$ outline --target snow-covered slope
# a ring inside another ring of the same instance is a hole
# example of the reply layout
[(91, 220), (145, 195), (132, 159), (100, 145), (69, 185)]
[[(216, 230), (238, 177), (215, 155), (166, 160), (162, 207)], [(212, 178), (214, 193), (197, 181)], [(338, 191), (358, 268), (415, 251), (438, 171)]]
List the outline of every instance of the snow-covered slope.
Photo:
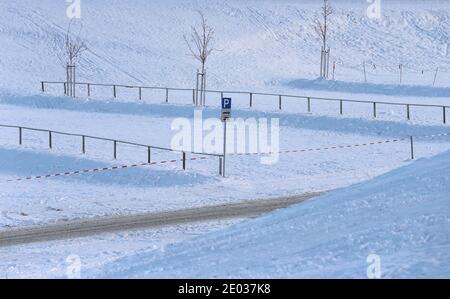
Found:
[[(319, 42), (312, 27), (313, 20), (321, 6), (318, 1), (274, 0), (151, 0), (132, 0), (128, 1), (110, 0), (90, 0), (81, 2), (81, 19), (73, 24), (76, 31), (81, 27), (81, 35), (87, 42), (90, 51), (85, 55), (78, 70), (79, 79), (101, 82), (138, 83), (153, 85), (186, 86), (192, 87), (195, 70), (198, 66), (189, 55), (183, 37), (198, 20), (197, 10), (204, 11), (209, 21), (216, 28), (216, 48), (220, 50), (213, 55), (209, 63), (209, 86), (227, 88), (266, 89), (303, 78), (314, 79), (317, 75), (319, 56), (318, 52)], [(450, 3), (446, 1), (382, 1), (382, 20), (368, 19), (366, 12), (368, 5), (366, 1), (333, 0), (334, 12), (331, 35), (332, 59), (337, 62), (336, 76), (337, 80), (362, 81), (362, 61), (367, 60), (368, 82), (398, 84), (398, 64), (404, 64), (404, 83), (432, 85), (435, 67), (440, 67), (437, 84), (446, 86), (450, 75), (450, 63), (447, 49), (450, 24)], [(61, 0), (31, 0), (11, 1), (1, 0), (0, 5), (0, 87), (25, 90), (31, 92), (38, 90), (40, 80), (63, 79), (64, 71), (57, 57), (64, 33), (69, 23), (66, 13), (67, 3)]]
[(367, 257), (372, 254), (380, 256), (382, 277), (450, 277), (450, 163), (450, 151), (428, 159), (424, 159), (367, 182), (327, 194), (316, 199), (284, 210), (277, 211), (258, 219), (241, 223), (227, 229), (167, 247), (164, 252), (156, 251), (129, 256), (88, 274), (97, 277), (268, 277), (366, 277), (368, 265)]

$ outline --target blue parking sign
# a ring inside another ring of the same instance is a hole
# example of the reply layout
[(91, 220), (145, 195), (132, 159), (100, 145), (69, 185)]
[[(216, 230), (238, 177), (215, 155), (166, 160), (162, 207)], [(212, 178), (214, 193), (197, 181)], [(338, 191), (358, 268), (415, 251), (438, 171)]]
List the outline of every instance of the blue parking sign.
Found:
[(231, 109), (231, 102), (232, 102), (231, 98), (222, 98), (222, 109)]

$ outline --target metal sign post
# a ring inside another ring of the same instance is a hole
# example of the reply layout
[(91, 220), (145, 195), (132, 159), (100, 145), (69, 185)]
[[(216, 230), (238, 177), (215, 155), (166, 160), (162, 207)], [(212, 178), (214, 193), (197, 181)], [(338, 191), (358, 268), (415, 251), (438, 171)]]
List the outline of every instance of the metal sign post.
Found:
[(227, 120), (225, 120), (223, 121), (224, 125), (224, 133), (223, 150), (223, 155), (222, 164), (223, 162), (222, 169), (222, 176), (225, 177), (226, 161), (226, 140), (227, 124)]
[(226, 150), (227, 130), (227, 122), (231, 117), (231, 102), (232, 102), (231, 98), (222, 98), (222, 109), (221, 118), (223, 122), (224, 126), (224, 130), (223, 151), (223, 155), (222, 164), (223, 162), (222, 169), (222, 176), (225, 177), (226, 155)]

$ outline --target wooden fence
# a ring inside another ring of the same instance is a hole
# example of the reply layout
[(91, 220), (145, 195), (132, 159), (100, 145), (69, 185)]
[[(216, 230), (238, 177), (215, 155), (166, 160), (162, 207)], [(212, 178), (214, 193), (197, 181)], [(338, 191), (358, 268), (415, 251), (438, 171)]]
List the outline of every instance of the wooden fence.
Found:
[(218, 157), (219, 159), (219, 174), (221, 174), (223, 154), (204, 153), (190, 152), (178, 150), (156, 146), (148, 145), (125, 141), (87, 135), (77, 134), (43, 129), (26, 127), (22, 126), (6, 125), (0, 124), (0, 127), (5, 128), (10, 128), (17, 129), (18, 135), (18, 141), (19, 145), (23, 144), (24, 137), (24, 132), (27, 131), (43, 132), (47, 134), (48, 138), (48, 148), (52, 149), (54, 144), (53, 139), (53, 135), (61, 135), (68, 136), (79, 137), (81, 141), (80, 149), (82, 154), (86, 154), (86, 140), (89, 139), (105, 141), (112, 143), (113, 154), (113, 158), (116, 159), (118, 154), (117, 150), (117, 146), (120, 144), (128, 145), (145, 148), (147, 151), (147, 163), (151, 163), (152, 150), (159, 150), (169, 152), (174, 152), (180, 154), (182, 158), (181, 158), (183, 170), (186, 170), (186, 154), (201, 155), (199, 156)]
[[(330, 101), (339, 103), (339, 114), (344, 115), (344, 103), (362, 103), (371, 106), (372, 114), (373, 118), (377, 118), (378, 106), (380, 105), (393, 106), (399, 106), (404, 107), (406, 119), (411, 121), (411, 107), (424, 107), (441, 109), (442, 113), (442, 120), (443, 124), (447, 124), (447, 109), (450, 109), (450, 106), (440, 105), (435, 105), (411, 103), (386, 102), (382, 101), (373, 101), (353, 100), (339, 99), (335, 98), (315, 97), (300, 95), (296, 95), (269, 93), (242, 91), (231, 91), (209, 90), (205, 90), (205, 92), (218, 94), (222, 97), (226, 94), (242, 94), (248, 96), (248, 107), (253, 107), (254, 96), (256, 95), (277, 97), (278, 101), (278, 109), (282, 110), (283, 99), (289, 98), (300, 99), (306, 102), (308, 112), (312, 111), (312, 100)], [(191, 93), (192, 99), (192, 103), (195, 104), (195, 89), (163, 87), (140, 86), (113, 84), (91, 83), (79, 82), (75, 84), (81, 86), (85, 86), (87, 91), (87, 96), (91, 97), (91, 86), (100, 86), (112, 88), (112, 94), (114, 98), (117, 98), (119, 88), (137, 89), (138, 99), (142, 101), (142, 91), (146, 89), (165, 91), (165, 102), (168, 103), (170, 99), (170, 91), (182, 91)], [(59, 84), (64, 88), (61, 90), (66, 90), (66, 82), (50, 81), (41, 81), (41, 91), (46, 92), (46, 85), (55, 84)]]

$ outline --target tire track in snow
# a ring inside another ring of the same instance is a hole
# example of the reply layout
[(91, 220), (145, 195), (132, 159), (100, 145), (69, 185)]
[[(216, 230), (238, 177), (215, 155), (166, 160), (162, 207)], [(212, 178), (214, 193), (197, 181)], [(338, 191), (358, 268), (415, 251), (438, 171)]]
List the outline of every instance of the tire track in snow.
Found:
[(258, 200), (245, 201), (234, 203), (166, 211), (152, 212), (134, 215), (97, 217), (85, 219), (62, 222), (62, 221), (52, 224), (22, 228), (9, 229), (0, 231), (0, 247), (4, 247), (24, 244), (57, 240), (70, 239), (95, 235), (105, 233), (109, 233), (130, 230), (154, 228), (165, 226), (207, 221), (227, 219), (255, 217), (274, 210), (287, 207), (304, 201), (319, 195), (321, 193), (307, 193), (297, 196)]

